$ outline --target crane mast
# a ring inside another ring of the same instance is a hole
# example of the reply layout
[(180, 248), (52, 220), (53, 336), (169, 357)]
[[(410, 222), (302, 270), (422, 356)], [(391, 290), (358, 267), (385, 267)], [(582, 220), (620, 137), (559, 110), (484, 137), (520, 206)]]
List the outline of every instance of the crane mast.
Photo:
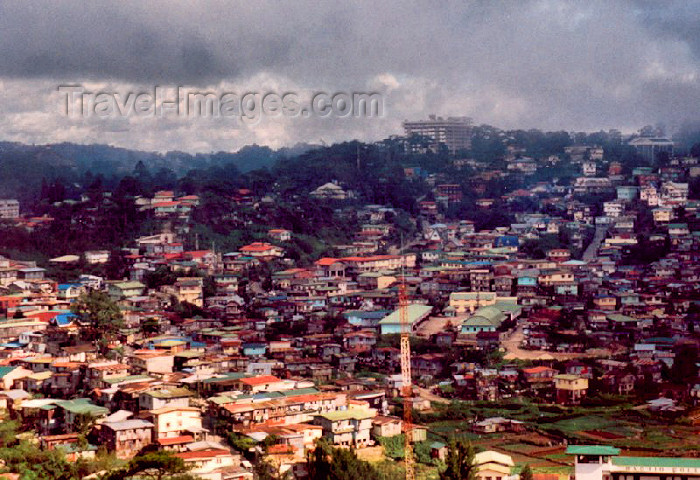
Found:
[(405, 453), (405, 462), (406, 480), (415, 480), (413, 449), (412, 401), (413, 392), (412, 387), (410, 338), (411, 328), (408, 317), (408, 303), (404, 276), (402, 276), (402, 280), (399, 286), (399, 306), (401, 333), (400, 340), (401, 367), (403, 407), (403, 427), (405, 439), (404, 449)]

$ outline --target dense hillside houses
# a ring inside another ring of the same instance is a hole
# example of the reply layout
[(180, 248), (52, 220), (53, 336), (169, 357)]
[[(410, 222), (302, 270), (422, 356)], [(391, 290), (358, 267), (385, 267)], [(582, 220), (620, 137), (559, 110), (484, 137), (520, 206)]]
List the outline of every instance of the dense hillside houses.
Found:
[[(699, 421), (700, 259), (699, 158), (676, 155), (662, 139), (624, 144), (602, 137), (578, 143), (571, 137), (554, 152), (528, 146), (519, 132), (499, 132), (500, 153), (487, 160), (477, 152), (417, 152), (383, 144), (368, 145), (358, 165), (356, 147), (323, 148), (282, 169), (237, 176), (234, 184), (198, 184), (197, 174), (165, 186), (153, 179), (149, 188), (81, 191), (73, 199), (25, 206), (3, 200), (0, 269), (0, 399), (3, 415), (44, 449), (62, 447), (71, 458), (134, 458), (150, 451), (167, 452), (192, 467), (191, 474), (208, 479), (253, 479), (263, 462), (277, 474), (304, 478), (307, 460), (317, 445), (350, 449), (369, 457), (402, 461), (403, 417), (400, 335), (410, 334), (415, 458), (427, 473), (443, 468), (454, 437), (467, 435), (476, 446), (477, 479), (494, 480), (516, 479), (528, 458), (539, 480), (569, 477), (628, 480), (641, 474), (692, 477), (695, 460), (674, 457), (679, 451), (695, 453)], [(60, 225), (82, 225), (84, 238), (65, 238), (44, 252), (42, 243)], [(347, 170), (335, 170), (325, 152), (347, 162)], [(404, 161), (397, 179), (395, 165), (375, 160), (385, 158)], [(646, 452), (645, 457), (619, 455), (625, 450)]]

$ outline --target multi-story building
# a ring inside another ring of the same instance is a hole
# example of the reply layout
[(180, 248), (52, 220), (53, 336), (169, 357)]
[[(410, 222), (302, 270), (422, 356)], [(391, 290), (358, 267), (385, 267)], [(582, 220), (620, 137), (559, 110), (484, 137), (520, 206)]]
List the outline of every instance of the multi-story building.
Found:
[(656, 187), (652, 184), (648, 184), (641, 187), (640, 192), (640, 199), (645, 202), (650, 206), (658, 206), (659, 200), (659, 193)]
[(695, 458), (663, 457), (635, 457), (619, 456), (620, 449), (611, 446), (595, 445), (570, 445), (565, 453), (575, 455), (575, 479), (580, 480), (642, 480), (661, 480), (665, 479), (684, 480), (689, 480), (700, 476), (700, 459)]
[(156, 410), (164, 408), (185, 407), (189, 406), (190, 399), (194, 394), (189, 390), (185, 388), (168, 387), (142, 392), (139, 396), (139, 405), (142, 410)]
[(610, 201), (603, 203), (603, 208), (605, 215), (612, 218), (616, 218), (620, 216), (624, 209), (624, 205), (619, 201)]
[(351, 446), (357, 448), (367, 446), (370, 441), (370, 434), (372, 427), (372, 420), (376, 415), (376, 411), (367, 409), (357, 408), (349, 408), (351, 409), (325, 413), (314, 417), (315, 423), (323, 428), (323, 436), (329, 440), (332, 445), (345, 446)]
[(510, 477), (510, 472), (514, 465), (512, 458), (508, 455), (494, 451), (484, 451), (477, 453), (474, 457), (474, 462), (477, 469), (476, 476), (477, 480), (503, 480)]
[(663, 152), (673, 155), (673, 142), (666, 138), (658, 138), (640, 137), (634, 139), (629, 142), (629, 145), (635, 148), (636, 152), (650, 162), (655, 162), (659, 154)]
[(557, 403), (566, 404), (578, 404), (585, 395), (588, 389), (588, 379), (580, 375), (568, 374), (554, 375), (556, 397)]
[(688, 183), (666, 182), (662, 184), (661, 190), (660, 199), (664, 206), (671, 206), (671, 207), (685, 204), (688, 199), (689, 188)]
[(13, 219), (19, 217), (19, 204), (18, 200), (14, 199), (0, 199), (0, 219)]
[(458, 184), (441, 184), (436, 186), (436, 197), (443, 197), (447, 199), (448, 203), (457, 202), (461, 202), (463, 195), (461, 186)]
[(584, 161), (582, 165), (582, 172), (584, 176), (588, 176), (592, 177), (596, 175), (597, 171), (597, 165), (595, 161)]
[(450, 294), (449, 301), (449, 306), (453, 308), (459, 314), (470, 312), (472, 312), (478, 308), (495, 304), (497, 300), (497, 294), (492, 292), (478, 292), (454, 292)]
[(400, 271), (402, 267), (409, 268), (415, 267), (416, 254), (406, 254), (404, 255), (380, 255), (368, 256), (344, 257), (339, 259), (353, 271), (358, 273), (385, 270), (388, 271)]
[(130, 458), (137, 454), (141, 449), (153, 443), (153, 431), (154, 425), (147, 421), (139, 419), (131, 419), (118, 422), (107, 422), (103, 423), (99, 433), (100, 439), (100, 443), (106, 446), (108, 450), (115, 453), (118, 458)]
[(415, 135), (426, 138), (430, 143), (427, 147), (434, 151), (438, 150), (440, 145), (445, 145), (450, 152), (454, 154), (459, 150), (469, 149), (471, 145), (472, 122), (470, 118), (466, 117), (437, 117), (431, 114), (427, 120), (417, 121), (403, 121), (403, 127), (407, 137), (411, 137)]
[(108, 293), (112, 299), (117, 300), (141, 295), (146, 287), (142, 283), (133, 281), (119, 281), (115, 282), (110, 282), (108, 286)]
[(202, 420), (199, 408), (189, 407), (165, 407), (160, 409), (150, 411), (148, 414), (154, 425), (154, 435), (155, 439), (171, 438), (189, 435), (194, 440), (198, 440), (204, 438), (207, 432), (202, 426)]
[(203, 306), (203, 279), (200, 277), (179, 277), (173, 287), (175, 294), (180, 302), (187, 302), (196, 306), (201, 307)]

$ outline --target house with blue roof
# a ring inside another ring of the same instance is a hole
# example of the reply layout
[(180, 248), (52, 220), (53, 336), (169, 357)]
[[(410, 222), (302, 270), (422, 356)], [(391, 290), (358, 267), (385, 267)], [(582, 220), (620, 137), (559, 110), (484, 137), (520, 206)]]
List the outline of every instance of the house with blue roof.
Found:
[(347, 320), (349, 324), (357, 327), (368, 328), (376, 328), (381, 320), (391, 312), (388, 310), (365, 311), (357, 310), (350, 310), (343, 313), (343, 315)]
[(84, 285), (80, 283), (66, 283), (64, 284), (59, 284), (57, 288), (57, 298), (63, 300), (72, 300), (77, 298), (87, 290)]
[(531, 294), (535, 294), (537, 289), (537, 277), (533, 275), (529, 275), (527, 276), (519, 276), (517, 279), (517, 290), (518, 296), (526, 295)]
[(266, 343), (258, 342), (252, 342), (248, 343), (244, 343), (242, 346), (242, 351), (243, 355), (247, 356), (252, 357), (264, 356), (266, 354), (268, 345)]
[(80, 319), (79, 315), (69, 312), (66, 312), (58, 314), (50, 320), (49, 324), (55, 327), (62, 328), (66, 328), (78, 323)]
[(513, 247), (517, 249), (519, 245), (519, 240), (518, 236), (510, 235), (503, 235), (496, 238), (494, 242), (494, 247), (498, 248), (507, 247)]

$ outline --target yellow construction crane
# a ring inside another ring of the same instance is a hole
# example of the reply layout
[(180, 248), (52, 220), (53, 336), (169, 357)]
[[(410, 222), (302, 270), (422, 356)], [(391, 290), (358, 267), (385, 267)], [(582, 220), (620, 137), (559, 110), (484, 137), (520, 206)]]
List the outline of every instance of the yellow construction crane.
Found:
[(410, 339), (411, 327), (408, 316), (408, 303), (405, 282), (405, 273), (399, 286), (399, 306), (401, 333), (400, 342), (403, 409), (403, 427), (405, 438), (404, 451), (405, 449), (405, 462), (406, 480), (415, 480), (415, 476), (413, 452), (412, 398), (413, 396), (411, 370), (411, 360)]

